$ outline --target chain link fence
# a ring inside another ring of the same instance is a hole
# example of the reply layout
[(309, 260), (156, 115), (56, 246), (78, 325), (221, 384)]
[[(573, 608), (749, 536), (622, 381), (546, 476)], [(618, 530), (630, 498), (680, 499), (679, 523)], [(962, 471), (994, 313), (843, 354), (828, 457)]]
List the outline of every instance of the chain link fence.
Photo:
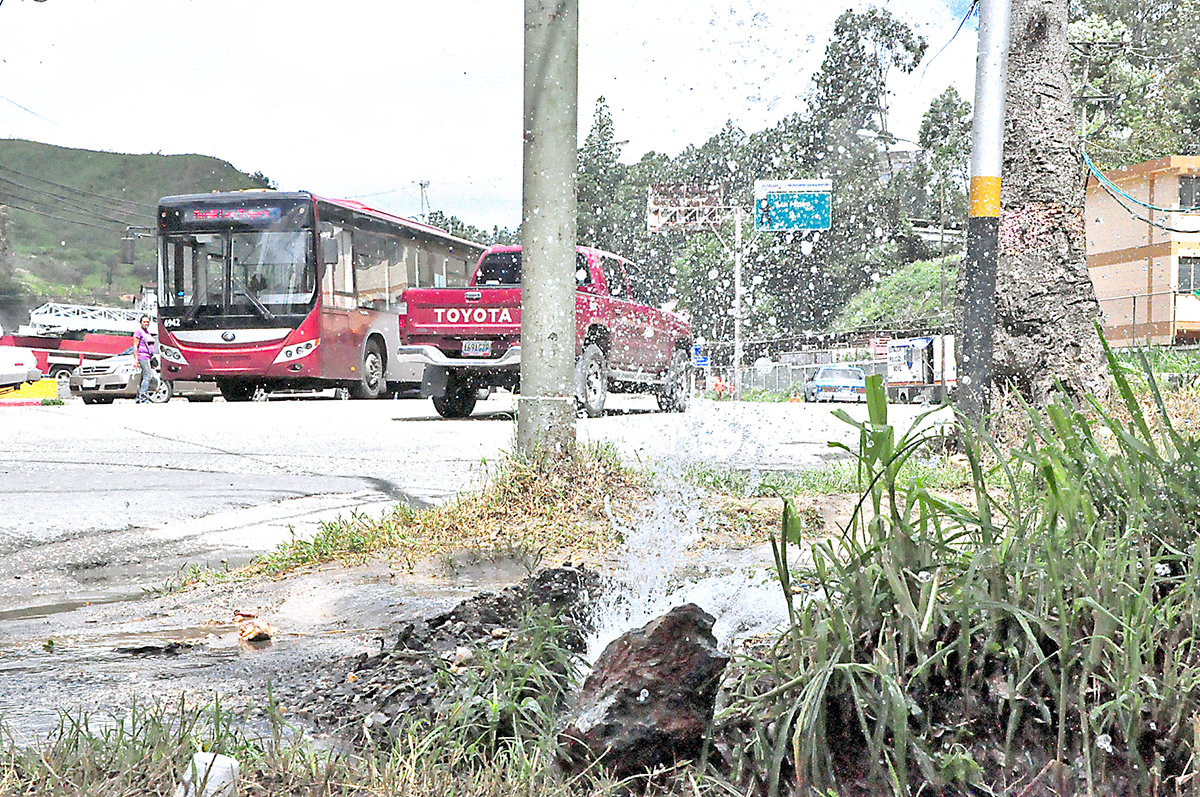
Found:
[[(821, 366), (830, 363), (808, 364), (777, 363), (741, 366), (742, 392), (753, 390), (782, 394), (802, 394), (804, 385)], [(720, 383), (727, 389), (734, 385), (734, 368), (730, 366), (702, 368), (697, 370), (697, 385), (707, 390), (715, 390)], [(869, 359), (859, 360), (839, 361), (835, 364), (861, 368), (866, 376), (880, 373), (886, 380), (887, 372), (887, 360)]]

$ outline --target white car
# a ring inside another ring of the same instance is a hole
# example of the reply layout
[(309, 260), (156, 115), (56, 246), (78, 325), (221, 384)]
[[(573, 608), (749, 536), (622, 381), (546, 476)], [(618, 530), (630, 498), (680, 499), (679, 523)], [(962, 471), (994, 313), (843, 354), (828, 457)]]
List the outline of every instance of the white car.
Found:
[[(132, 346), (117, 355), (81, 365), (73, 370), (68, 381), (71, 394), (81, 397), (85, 404), (110, 404), (117, 398), (136, 399), (141, 380), (141, 370)], [(175, 395), (185, 396), (189, 401), (211, 401), (218, 392), (215, 383), (181, 382), (164, 382), (156, 370), (148, 397), (152, 403), (165, 403)]]
[(27, 348), (10, 346), (0, 346), (0, 393), (13, 391), (20, 387), (24, 382), (35, 383), (40, 380), (42, 374), (37, 365), (33, 351)]

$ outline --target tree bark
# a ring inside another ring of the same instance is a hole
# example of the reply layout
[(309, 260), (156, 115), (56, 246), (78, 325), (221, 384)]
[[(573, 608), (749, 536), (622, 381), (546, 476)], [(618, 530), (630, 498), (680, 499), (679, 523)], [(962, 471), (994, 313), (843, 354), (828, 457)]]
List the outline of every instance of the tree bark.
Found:
[(1044, 404), (1059, 381), (1070, 395), (1106, 394), (1105, 361), (1095, 324), (1101, 317), (1095, 291), (1087, 270), (1083, 218), (1083, 176), (1068, 73), (1067, 0), (1012, 0), (1011, 46), (1009, 55), (998, 272), (995, 298), (996, 316), (993, 376), (996, 387), (1009, 383), (1037, 405)]

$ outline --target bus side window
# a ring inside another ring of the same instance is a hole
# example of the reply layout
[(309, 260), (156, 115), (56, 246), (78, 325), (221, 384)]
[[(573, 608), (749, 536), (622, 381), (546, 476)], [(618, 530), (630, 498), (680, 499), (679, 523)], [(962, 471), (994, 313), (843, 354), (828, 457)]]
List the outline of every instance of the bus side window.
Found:
[(358, 230), (354, 232), (354, 254), (355, 280), (357, 291), (357, 307), (369, 309), (386, 309), (388, 305), (389, 266), (387, 240), (380, 234)]

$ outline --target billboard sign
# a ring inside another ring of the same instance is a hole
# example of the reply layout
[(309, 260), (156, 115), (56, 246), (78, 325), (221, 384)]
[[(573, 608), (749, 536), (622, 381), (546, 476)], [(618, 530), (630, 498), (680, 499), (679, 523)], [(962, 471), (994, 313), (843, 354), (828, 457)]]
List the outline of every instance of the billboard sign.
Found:
[(778, 232), (820, 230), (829, 230), (831, 225), (831, 201), (832, 179), (809, 179), (805, 180), (755, 180), (754, 189), (755, 204), (754, 211), (756, 230)]
[(681, 232), (687, 233), (718, 229), (726, 218), (728, 209), (724, 202), (720, 186), (694, 183), (678, 183), (674, 184), (652, 184), (649, 189), (647, 208), (647, 228), (650, 233)]

